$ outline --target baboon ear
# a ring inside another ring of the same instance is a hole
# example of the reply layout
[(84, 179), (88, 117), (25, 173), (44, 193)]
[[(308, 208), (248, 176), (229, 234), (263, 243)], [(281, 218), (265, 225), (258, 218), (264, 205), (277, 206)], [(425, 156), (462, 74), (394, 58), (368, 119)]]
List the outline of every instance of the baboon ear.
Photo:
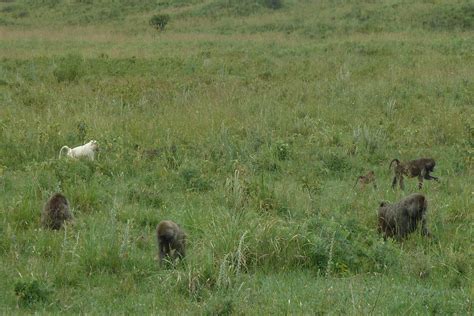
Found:
[(381, 207), (386, 207), (384, 206), (388, 205), (388, 203), (384, 201), (381, 201), (379, 205)]

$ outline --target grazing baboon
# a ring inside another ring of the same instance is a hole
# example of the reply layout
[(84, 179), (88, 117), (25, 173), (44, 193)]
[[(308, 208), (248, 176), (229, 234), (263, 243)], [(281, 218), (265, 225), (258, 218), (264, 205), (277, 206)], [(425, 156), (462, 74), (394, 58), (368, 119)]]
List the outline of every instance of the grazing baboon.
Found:
[(358, 183), (360, 183), (362, 188), (365, 188), (365, 186), (371, 183), (373, 183), (373, 186), (375, 190), (377, 187), (376, 183), (376, 179), (374, 171), (370, 170), (366, 175), (359, 176), (357, 179), (355, 184), (353, 188), (355, 188)]
[(164, 257), (168, 256), (174, 260), (177, 258), (182, 259), (185, 255), (185, 247), (186, 235), (179, 225), (172, 221), (168, 220), (163, 220), (158, 224), (157, 229), (157, 237), (159, 252), (160, 263), (162, 263)]
[(61, 158), (62, 154), (63, 151), (66, 150), (66, 155), (71, 158), (76, 158), (74, 159), (85, 157), (89, 158), (90, 160), (94, 160), (95, 154), (95, 153), (99, 148), (97, 141), (93, 140), (92, 140), (87, 143), (83, 145), (72, 148), (72, 149), (67, 146), (63, 146), (60, 150), (59, 154), (59, 158)]
[(69, 203), (67, 199), (63, 194), (59, 193), (55, 193), (47, 202), (44, 207), (42, 213), (41, 217), (41, 221), (42, 225), (46, 228), (57, 230), (61, 228), (64, 222), (73, 220), (73, 217), (70, 211)]
[(417, 225), (420, 220), (422, 224), (421, 231), (422, 235), (427, 236), (431, 236), (427, 226), (426, 214), (427, 210), (427, 201), (424, 195), (417, 193), (408, 196), (396, 203), (392, 204), (385, 202), (381, 202), (378, 211), (378, 229), (379, 233), (383, 233), (384, 239), (388, 237), (393, 237), (399, 240), (403, 238), (410, 233), (416, 230)]
[(397, 159), (393, 159), (390, 164), (389, 168), (391, 168), (394, 161), (396, 164), (394, 170), (394, 176), (392, 184), (392, 188), (395, 188), (398, 180), (401, 189), (403, 190), (404, 188), (403, 176), (406, 176), (410, 178), (418, 177), (419, 183), (419, 189), (421, 189), (423, 185), (423, 179), (439, 181), (437, 177), (430, 176), (430, 172), (433, 172), (436, 164), (433, 158), (422, 158), (402, 163)]

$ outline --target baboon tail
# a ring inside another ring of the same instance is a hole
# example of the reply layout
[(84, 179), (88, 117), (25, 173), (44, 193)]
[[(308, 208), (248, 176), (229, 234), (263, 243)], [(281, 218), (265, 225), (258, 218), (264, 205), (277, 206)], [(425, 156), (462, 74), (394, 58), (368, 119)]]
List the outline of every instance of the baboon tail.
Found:
[(63, 146), (60, 150), (59, 154), (59, 158), (61, 158), (62, 153), (64, 149), (66, 149), (68, 153), (71, 149), (67, 146)]
[(400, 166), (400, 161), (396, 158), (392, 160), (390, 164), (389, 169), (393, 168), (392, 167), (393, 162), (396, 162), (397, 167), (399, 164)]

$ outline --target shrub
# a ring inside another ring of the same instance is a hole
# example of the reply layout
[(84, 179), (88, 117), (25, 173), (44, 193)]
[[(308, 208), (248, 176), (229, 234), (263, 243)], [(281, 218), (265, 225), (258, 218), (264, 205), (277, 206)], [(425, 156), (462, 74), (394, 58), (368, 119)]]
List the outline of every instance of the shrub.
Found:
[(169, 21), (170, 17), (168, 14), (159, 14), (151, 17), (149, 21), (149, 24), (156, 29), (163, 31), (165, 27)]
[(20, 307), (30, 307), (38, 302), (48, 302), (50, 299), (51, 291), (46, 284), (42, 283), (37, 280), (30, 281), (17, 281), (14, 287), (15, 295), (17, 296)]
[(70, 54), (65, 57), (61, 59), (57, 67), (53, 72), (53, 73), (56, 78), (58, 82), (73, 82), (78, 80), (82, 75), (82, 66), (83, 61), (81, 56), (73, 54)]
[(283, 161), (288, 160), (290, 157), (290, 145), (287, 143), (281, 142), (277, 142), (275, 150), (276, 155), (278, 159), (278, 160)]

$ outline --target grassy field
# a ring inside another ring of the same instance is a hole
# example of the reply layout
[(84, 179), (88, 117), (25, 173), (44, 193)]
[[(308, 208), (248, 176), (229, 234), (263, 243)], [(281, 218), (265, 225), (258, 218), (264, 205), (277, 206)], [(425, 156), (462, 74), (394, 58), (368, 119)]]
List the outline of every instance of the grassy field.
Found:
[[(348, 1), (322, 0), (175, 0), (165, 1), (135, 0), (5, 1), (0, 2), (0, 299), (1, 314), (45, 313), (246, 314), (417, 314), (464, 315), (473, 313), (474, 219), (473, 189), (474, 145), (474, 8), (472, 1), (415, 0)], [(418, 231), (403, 242), (384, 240), (377, 232), (376, 210), (380, 201), (394, 201), (419, 190), (429, 201), (428, 222), (433, 238), (422, 238)], [(154, 227), (163, 219), (178, 221), (188, 234), (187, 258), (183, 263), (159, 267)], [(425, 181), (424, 189), (418, 190), (416, 179), (407, 179), (405, 191), (391, 189), (391, 159), (407, 160), (431, 156), (438, 162), (434, 174), (441, 182)], [(42, 229), (39, 214), (49, 195), (60, 190), (71, 202), (76, 223), (57, 232)], [(96, 161), (57, 159), (62, 145), (76, 146), (95, 138), (101, 146)], [(378, 188), (353, 188), (356, 178), (372, 169), (376, 172)], [(153, 14), (169, 13), (170, 21), (161, 33), (147, 23)]]

